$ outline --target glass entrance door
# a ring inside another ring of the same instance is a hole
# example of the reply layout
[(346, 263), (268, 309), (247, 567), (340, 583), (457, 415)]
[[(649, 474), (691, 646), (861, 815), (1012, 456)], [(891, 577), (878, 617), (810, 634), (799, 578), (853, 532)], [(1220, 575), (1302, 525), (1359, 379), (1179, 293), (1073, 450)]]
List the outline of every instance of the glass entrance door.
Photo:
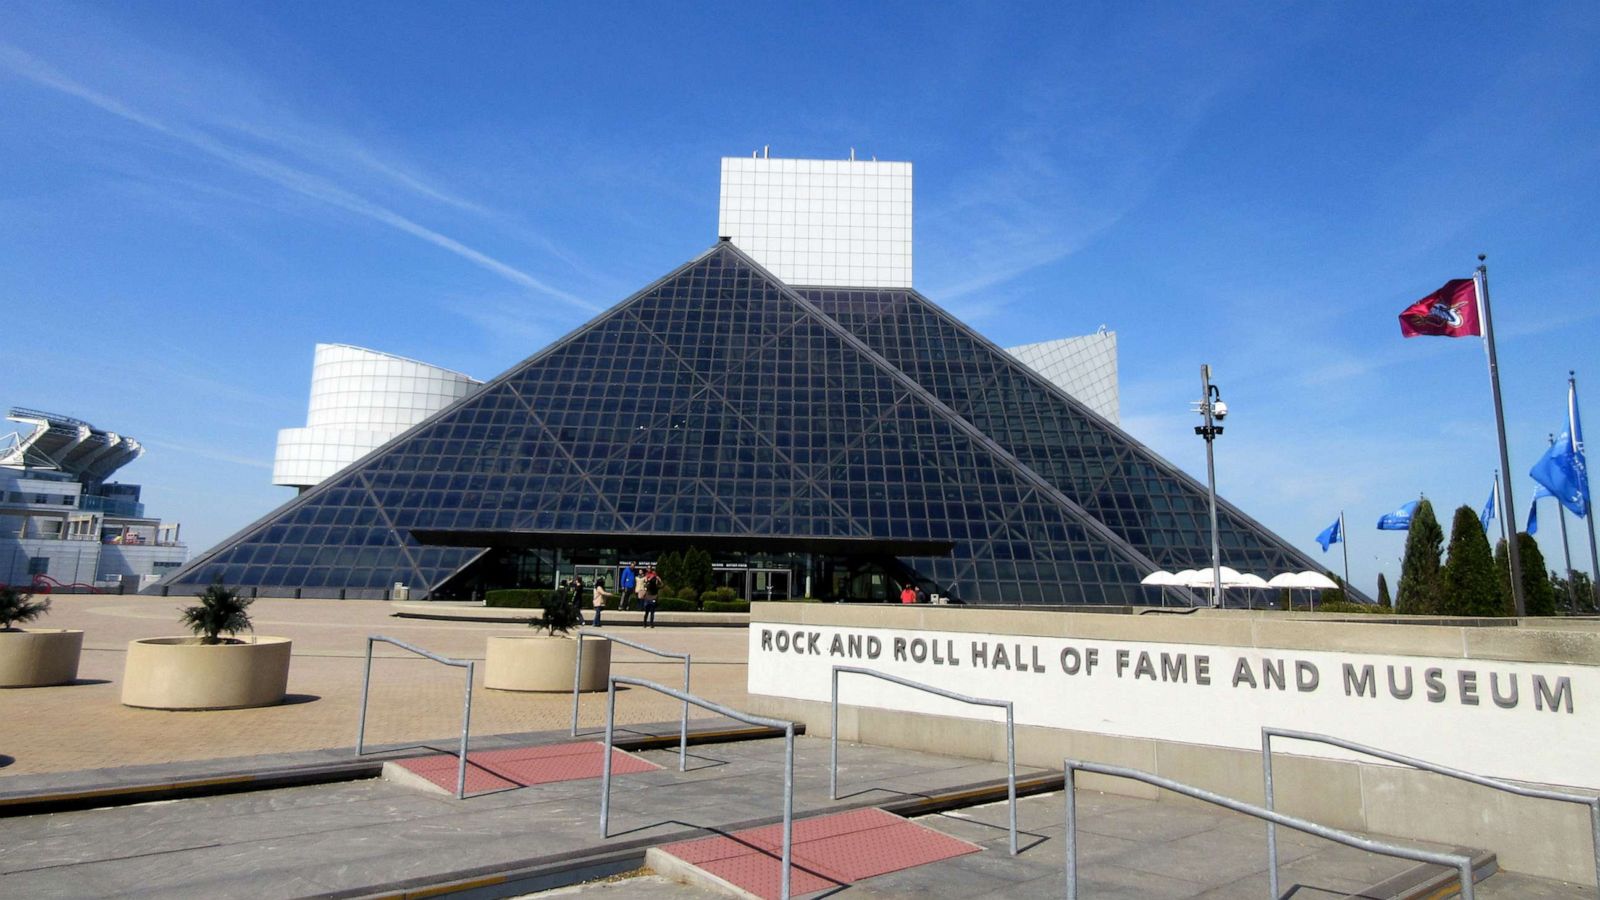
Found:
[(758, 569), (749, 571), (749, 587), (747, 597), (751, 601), (790, 600), (790, 586), (791, 574), (788, 570), (766, 569)]

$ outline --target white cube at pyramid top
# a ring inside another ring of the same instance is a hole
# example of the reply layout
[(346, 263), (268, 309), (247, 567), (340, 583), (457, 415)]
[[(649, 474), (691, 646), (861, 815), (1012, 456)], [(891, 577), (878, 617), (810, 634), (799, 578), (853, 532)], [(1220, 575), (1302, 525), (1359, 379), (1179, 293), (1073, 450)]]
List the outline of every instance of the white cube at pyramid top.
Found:
[(727, 238), (786, 283), (795, 286), (831, 286), (901, 288), (912, 287), (912, 163), (904, 162), (760, 158), (730, 157), (722, 158), (718, 235)]

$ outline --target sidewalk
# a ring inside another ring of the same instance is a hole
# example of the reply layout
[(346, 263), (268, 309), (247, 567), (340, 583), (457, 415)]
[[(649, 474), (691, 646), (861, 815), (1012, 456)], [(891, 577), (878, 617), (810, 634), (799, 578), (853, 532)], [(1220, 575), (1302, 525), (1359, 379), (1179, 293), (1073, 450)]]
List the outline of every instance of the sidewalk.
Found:
[[(38, 627), (83, 629), (86, 633), (77, 685), (0, 691), (0, 782), (1, 791), (8, 776), (346, 747), (354, 744), (367, 634), (387, 634), (454, 658), (483, 659), (488, 635), (526, 634), (526, 626), (501, 623), (442, 622), (394, 618), (395, 604), (378, 601), (259, 600), (250, 608), (259, 634), (290, 637), (294, 642), (286, 704), (244, 711), (174, 712), (126, 708), (120, 704), (120, 684), (128, 640), (181, 633), (176, 609), (192, 598), (60, 594)], [(378, 743), (423, 739), (459, 733), (463, 673), (379, 644), (374, 661), (369, 738)], [(743, 629), (674, 627), (644, 631), (629, 627), (620, 634), (668, 650), (694, 653), (694, 691), (736, 709), (746, 704), (745, 633)], [(571, 694), (533, 694), (483, 690), (480, 664), (471, 725), (475, 734), (543, 732), (569, 727)], [(619, 721), (633, 723), (675, 719), (680, 705), (654, 692), (640, 692), (618, 702)], [(682, 665), (621, 646), (614, 648), (614, 672), (648, 678), (675, 678)], [(583, 695), (583, 721), (597, 724), (603, 714), (604, 693)], [(692, 719), (710, 716), (695, 708)]]

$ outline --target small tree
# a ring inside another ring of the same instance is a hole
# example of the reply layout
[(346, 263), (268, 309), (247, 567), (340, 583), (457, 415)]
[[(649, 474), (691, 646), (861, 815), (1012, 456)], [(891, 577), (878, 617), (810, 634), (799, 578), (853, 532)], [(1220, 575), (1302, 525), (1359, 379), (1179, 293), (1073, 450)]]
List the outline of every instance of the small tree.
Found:
[(247, 609), (254, 601), (227, 587), (219, 577), (201, 593), (196, 595), (200, 601), (199, 605), (181, 609), (181, 622), (193, 632), (201, 637), (203, 644), (214, 645), (222, 642), (220, 635), (225, 632), (232, 638), (241, 630), (249, 630), (251, 626)]
[(1596, 598), (1590, 577), (1585, 572), (1572, 570), (1570, 582), (1559, 573), (1552, 571), (1550, 577), (1554, 591), (1571, 605), (1575, 613), (1583, 614), (1596, 612)]
[(1423, 615), (1437, 613), (1440, 589), (1440, 560), (1443, 549), (1443, 534), (1429, 501), (1425, 499), (1420, 501), (1413, 515), (1406, 542), (1398, 588), (1398, 612)]
[(1457, 509), (1453, 522), (1448, 558), (1443, 573), (1443, 588), (1438, 609), (1444, 615), (1484, 617), (1504, 616), (1505, 610), (1488, 541), (1477, 513), (1469, 506), (1463, 505)]
[(580, 609), (581, 597), (569, 586), (561, 586), (551, 592), (542, 604), (542, 617), (538, 620), (529, 620), (530, 627), (543, 628), (551, 635), (568, 634), (573, 628), (582, 624), (582, 617)]
[(1378, 584), (1377, 601), (1378, 605), (1386, 609), (1390, 609), (1393, 605), (1385, 574), (1380, 572), (1378, 576)]
[(684, 559), (684, 582), (686, 586), (695, 588), (697, 592), (703, 592), (711, 589), (714, 576), (714, 568), (710, 553), (691, 546), (685, 554)]
[(1347, 599), (1347, 593), (1342, 579), (1336, 574), (1330, 571), (1324, 574), (1336, 584), (1336, 588), (1324, 589), (1319, 592), (1318, 606), (1331, 603), (1338, 604), (1344, 603)]
[(50, 606), (50, 600), (34, 601), (33, 595), (20, 593), (12, 587), (0, 587), (0, 631), (14, 631), (16, 625), (24, 625), (47, 613)]
[(685, 567), (683, 555), (675, 550), (663, 555), (657, 563), (656, 570), (666, 589), (670, 592), (678, 590), (685, 585)]
[(1511, 590), (1508, 545), (1506, 540), (1500, 539), (1495, 542), (1494, 562), (1496, 574), (1496, 582), (1501, 598), (1501, 604), (1508, 616), (1514, 613), (1514, 597)]
[(1556, 597), (1555, 591), (1546, 570), (1544, 558), (1536, 540), (1524, 531), (1517, 534), (1522, 575), (1522, 583), (1526, 616), (1555, 616)]

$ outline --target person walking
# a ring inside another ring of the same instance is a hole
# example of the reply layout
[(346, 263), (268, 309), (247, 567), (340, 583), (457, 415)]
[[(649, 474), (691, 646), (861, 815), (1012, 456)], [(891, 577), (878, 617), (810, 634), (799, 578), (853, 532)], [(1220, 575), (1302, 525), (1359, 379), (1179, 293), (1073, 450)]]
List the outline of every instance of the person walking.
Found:
[(658, 599), (662, 584), (661, 579), (652, 566), (642, 580), (642, 606), (644, 613), (643, 623), (644, 627), (655, 627), (655, 617)]
[(616, 596), (605, 591), (605, 583), (603, 578), (597, 578), (592, 593), (593, 627), (601, 627), (602, 614), (608, 597)]
[(623, 568), (619, 577), (620, 609), (628, 610), (636, 594), (636, 586), (637, 577), (632, 563), (627, 563)]

